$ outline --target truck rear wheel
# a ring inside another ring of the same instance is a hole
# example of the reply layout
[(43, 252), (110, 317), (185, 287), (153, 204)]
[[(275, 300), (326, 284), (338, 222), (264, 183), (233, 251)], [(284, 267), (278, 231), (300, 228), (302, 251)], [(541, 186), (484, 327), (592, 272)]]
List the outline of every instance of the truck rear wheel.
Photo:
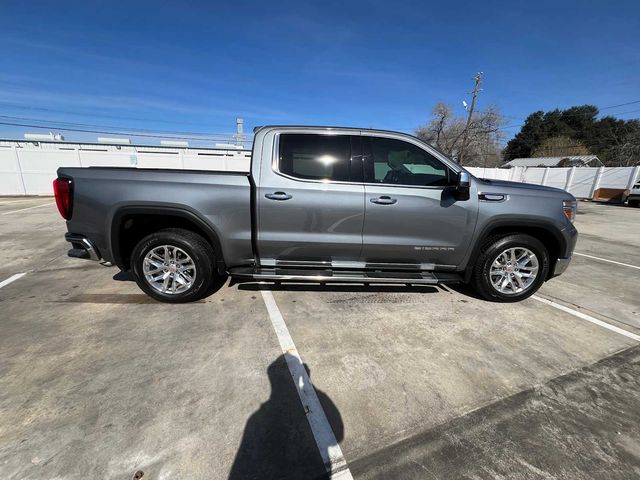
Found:
[(549, 255), (545, 247), (538, 239), (526, 234), (514, 234), (506, 236), (489, 238), (485, 243), (475, 264), (472, 279), (472, 284), (475, 290), (485, 299), (498, 302), (516, 302), (527, 298), (536, 292), (547, 277), (549, 269)]
[(183, 303), (198, 300), (211, 293), (214, 280), (214, 252), (209, 243), (196, 233), (182, 229), (164, 229), (144, 237), (137, 245), (132, 252), (131, 261), (131, 270), (137, 284), (146, 294), (159, 301), (169, 303)]

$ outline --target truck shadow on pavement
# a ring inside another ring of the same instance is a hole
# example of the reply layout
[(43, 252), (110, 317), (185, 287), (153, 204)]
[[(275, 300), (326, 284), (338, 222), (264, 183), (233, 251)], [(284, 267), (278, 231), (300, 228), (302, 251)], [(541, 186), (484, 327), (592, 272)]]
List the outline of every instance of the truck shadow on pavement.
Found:
[[(438, 293), (441, 289), (432, 285), (408, 285), (378, 284), (374, 285), (362, 284), (305, 283), (290, 283), (275, 282), (267, 284), (270, 290), (275, 291), (341, 292), (350, 293), (358, 292), (369, 293)], [(222, 288), (229, 279), (228, 287), (237, 286), (238, 290), (253, 291), (260, 291), (262, 288), (261, 283), (253, 281), (238, 281), (226, 276), (221, 276), (216, 279), (209, 294), (210, 295)], [(135, 282), (130, 272), (120, 271), (113, 276), (113, 280), (129, 282)]]
[(58, 300), (54, 303), (79, 303), (102, 304), (157, 304), (161, 303), (143, 293), (137, 294), (107, 293), (87, 293), (85, 294), (79, 294)]
[[(322, 479), (329, 478), (308, 422), (304, 408), (299, 398), (294, 382), (287, 366), (285, 354), (280, 356), (269, 365), (267, 372), (271, 387), (271, 395), (247, 420), (241, 442), (229, 475), (229, 480), (237, 480), (258, 479), (262, 480), (277, 479)], [(316, 388), (317, 395), (338, 442), (344, 437), (344, 428), (341, 416), (336, 406), (326, 394)], [(305, 368), (309, 375), (309, 369), (305, 363)]]

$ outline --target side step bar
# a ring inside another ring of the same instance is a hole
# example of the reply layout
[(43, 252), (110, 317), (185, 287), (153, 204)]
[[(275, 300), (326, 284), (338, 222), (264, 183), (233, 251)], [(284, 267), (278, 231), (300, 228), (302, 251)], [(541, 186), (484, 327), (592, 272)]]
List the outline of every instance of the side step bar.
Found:
[(229, 274), (237, 281), (268, 281), (334, 283), (366, 283), (417, 284), (425, 284), (456, 283), (461, 281), (460, 274), (445, 272), (404, 272), (382, 271), (365, 271), (318, 269), (265, 268), (248, 267), (237, 267), (229, 270)]

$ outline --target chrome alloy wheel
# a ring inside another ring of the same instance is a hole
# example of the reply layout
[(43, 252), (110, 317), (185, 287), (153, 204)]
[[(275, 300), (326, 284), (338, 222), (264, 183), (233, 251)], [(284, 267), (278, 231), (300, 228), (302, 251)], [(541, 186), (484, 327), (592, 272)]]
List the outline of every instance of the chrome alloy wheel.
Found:
[(505, 250), (496, 257), (492, 263), (490, 269), (490, 280), (493, 287), (499, 292), (506, 295), (511, 295), (521, 293), (528, 289), (534, 282), (537, 276), (539, 267), (539, 262), (537, 257), (530, 249), (519, 247), (513, 247)]
[(169, 245), (163, 245), (151, 249), (145, 256), (143, 262), (143, 273), (148, 284), (156, 290), (164, 294), (177, 294), (182, 293), (190, 289), (196, 278), (196, 270), (195, 263), (185, 251), (175, 246)]

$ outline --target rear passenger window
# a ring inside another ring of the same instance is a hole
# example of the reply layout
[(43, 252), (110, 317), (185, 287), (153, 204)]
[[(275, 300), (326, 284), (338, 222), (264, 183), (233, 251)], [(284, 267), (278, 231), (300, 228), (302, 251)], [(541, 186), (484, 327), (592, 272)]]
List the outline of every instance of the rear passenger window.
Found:
[(279, 171), (284, 174), (303, 179), (343, 181), (349, 181), (350, 149), (350, 135), (295, 134), (281, 134), (279, 148)]
[(449, 169), (440, 161), (424, 150), (412, 144), (400, 140), (380, 137), (371, 137), (371, 145), (373, 161), (373, 182), (377, 183), (416, 186), (446, 186), (450, 184), (449, 177)]

